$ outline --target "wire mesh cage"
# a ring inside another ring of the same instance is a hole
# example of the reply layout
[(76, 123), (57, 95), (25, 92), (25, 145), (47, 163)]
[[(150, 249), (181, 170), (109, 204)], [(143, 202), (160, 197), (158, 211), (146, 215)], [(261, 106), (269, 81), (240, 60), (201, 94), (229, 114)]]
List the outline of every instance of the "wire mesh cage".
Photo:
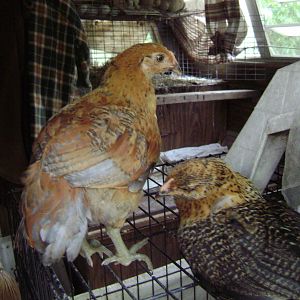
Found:
[[(155, 199), (155, 195), (165, 179), (171, 164), (159, 164), (144, 186), (144, 198), (137, 212), (130, 216), (122, 230), (122, 235), (128, 247), (141, 239), (148, 238), (148, 243), (140, 252), (149, 256), (154, 266), (154, 272), (149, 271), (143, 262), (136, 261), (128, 267), (117, 265), (101, 266), (103, 259), (96, 255), (93, 256), (93, 268), (89, 267), (84, 259), (80, 257), (72, 264), (64, 260), (50, 267), (43, 266), (39, 255), (22, 240), (16, 244), (15, 251), (18, 278), (22, 291), (23, 299), (113, 299), (208, 299), (212, 298), (200, 286), (178, 248), (176, 238), (179, 216), (174, 202), (166, 197), (160, 200)], [(123, 7), (122, 1), (108, 2), (87, 1), (83, 0), (75, 2), (87, 33), (87, 37), (91, 53), (92, 70), (91, 74), (94, 87), (98, 85), (103, 72), (103, 65), (111, 58), (135, 43), (154, 42), (162, 43), (174, 52), (182, 68), (185, 78), (166, 79), (163, 84), (161, 78), (154, 81), (157, 92), (165, 93), (196, 90), (216, 86), (219, 90), (222, 80), (258, 80), (266, 78), (265, 66), (257, 61), (248, 61), (265, 55), (267, 45), (265, 39), (257, 39), (257, 34), (263, 32), (262, 19), (257, 16), (257, 29), (255, 25), (255, 17), (252, 17), (252, 27), (246, 16), (239, 21), (241, 40), (236, 46), (233, 52), (234, 58), (210, 54), (216, 45), (207, 34), (204, 14), (203, 10), (185, 12), (181, 10), (175, 13), (165, 12), (145, 8), (137, 10), (135, 1), (125, 2), (132, 5), (129, 11)], [(20, 219), (18, 206), (21, 192), (21, 188), (13, 188), (3, 196), (11, 221), (13, 234), (15, 233)], [(266, 190), (266, 196), (272, 198), (280, 198), (282, 168), (280, 164)], [(89, 240), (98, 240), (109, 248), (113, 246), (102, 226), (91, 226), (88, 233)], [(179, 89), (173, 89), (177, 83)]]
[[(22, 292), (23, 299), (37, 300), (46, 299), (146, 299), (213, 299), (207, 292), (200, 288), (199, 283), (192, 273), (189, 266), (181, 254), (176, 241), (176, 234), (179, 222), (179, 216), (175, 204), (172, 199), (167, 197), (158, 199), (155, 197), (159, 188), (163, 183), (168, 172), (175, 164), (161, 163), (156, 166), (152, 174), (148, 179), (144, 187), (144, 198), (138, 210), (128, 218), (122, 232), (123, 239), (128, 246), (141, 239), (148, 238), (148, 244), (140, 251), (150, 257), (155, 268), (152, 273), (143, 262), (136, 261), (129, 266), (113, 265), (101, 266), (103, 259), (98, 255), (93, 255), (93, 268), (89, 267), (84, 259), (80, 256), (72, 263), (63, 260), (49, 267), (43, 266), (40, 256), (37, 252), (27, 245), (24, 239), (18, 239), (15, 249), (15, 254), (18, 278)], [(8, 210), (14, 229), (16, 229), (19, 221), (18, 206), (21, 192), (21, 188), (13, 188), (6, 195), (2, 195), (6, 201)], [(283, 161), (282, 159), (265, 191), (265, 196), (272, 202), (282, 198), (280, 191), (283, 168)], [(90, 240), (98, 240), (108, 248), (112, 245), (101, 225), (90, 227), (88, 235)], [(219, 157), (224, 155), (213, 155)]]
[[(92, 72), (92, 85), (97, 86), (101, 77), (101, 67), (110, 59), (133, 44), (149, 42), (158, 42), (163, 44), (174, 52), (181, 66), (185, 81), (181, 82), (182, 90), (189, 84), (200, 87), (214, 83), (219, 83), (218, 80), (266, 80), (266, 70), (265, 65), (260, 59), (270, 57), (270, 49), (264, 31), (264, 18), (260, 15), (258, 10), (254, 11), (248, 9), (245, 1), (240, 1), (239, 7), (230, 9), (239, 11), (237, 18), (234, 14), (231, 21), (226, 19), (218, 11), (211, 22), (207, 16), (207, 12), (204, 7), (204, 2), (191, 10), (187, 7), (175, 13), (163, 10), (153, 4), (145, 7), (142, 0), (138, 7), (134, 6), (135, 1), (126, 1), (100, 2), (92, 1), (75, 1), (80, 16), (86, 31), (91, 53)], [(167, 85), (177, 85), (179, 80), (171, 82)], [(230, 51), (225, 49), (229, 43)], [(229, 33), (234, 28), (234, 34)]]

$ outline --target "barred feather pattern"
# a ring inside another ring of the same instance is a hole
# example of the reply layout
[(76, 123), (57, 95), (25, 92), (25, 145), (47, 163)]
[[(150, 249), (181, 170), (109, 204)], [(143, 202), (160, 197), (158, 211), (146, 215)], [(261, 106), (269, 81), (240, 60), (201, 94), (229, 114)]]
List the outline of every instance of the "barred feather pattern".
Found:
[(237, 172), (233, 171), (222, 159), (209, 158), (207, 159), (192, 159), (177, 165), (170, 172), (160, 191), (164, 195), (173, 196), (180, 215), (180, 224), (178, 234), (179, 245), (199, 282), (207, 291), (218, 299), (265, 300), (292, 300), (300, 299), (300, 214), (288, 207), (285, 202), (276, 199), (268, 200), (262, 197), (251, 181)]
[(193, 272), (208, 291), (219, 299), (300, 299), (300, 218), (298, 214), (283, 204), (271, 202), (261, 197), (256, 201), (218, 212), (211, 218), (182, 226), (178, 232), (178, 239), (180, 247), (188, 261)]

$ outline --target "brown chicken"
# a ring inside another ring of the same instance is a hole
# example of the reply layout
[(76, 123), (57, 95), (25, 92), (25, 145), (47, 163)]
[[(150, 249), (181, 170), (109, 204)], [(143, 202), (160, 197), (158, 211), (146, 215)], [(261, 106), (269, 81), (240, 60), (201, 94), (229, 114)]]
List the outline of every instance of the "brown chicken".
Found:
[(173, 195), (180, 214), (180, 226), (178, 232), (178, 242), (183, 253), (189, 263), (194, 274), (205, 289), (218, 299), (262, 300), (281, 299), (300, 299), (300, 215), (291, 209), (283, 202), (265, 200), (250, 181), (238, 173), (233, 171), (220, 159), (193, 159), (177, 166), (170, 172), (166, 182), (161, 188), (160, 194)]
[[(30, 245), (43, 254), (43, 264), (49, 265), (61, 258), (66, 253), (68, 261), (73, 261), (80, 252), (92, 266), (91, 255), (96, 252), (100, 254), (104, 252), (109, 256), (103, 263), (107, 264), (113, 262), (129, 265), (133, 260), (141, 260), (146, 262), (150, 269), (152, 266), (148, 256), (136, 253), (146, 243), (145, 239), (128, 250), (121, 237), (120, 230), (129, 214), (137, 208), (142, 195), (142, 189), (147, 176), (159, 157), (160, 147), (160, 136), (156, 115), (156, 97), (151, 81), (152, 75), (172, 70), (178, 72), (178, 64), (172, 52), (158, 44), (150, 43), (134, 45), (115, 57), (105, 71), (101, 86), (72, 104), (67, 105), (62, 111), (50, 119), (39, 135), (33, 147), (32, 162), (23, 181), (25, 186), (22, 197), (25, 233)], [(101, 223), (105, 225), (106, 230), (116, 249), (115, 255), (101, 245), (96, 250), (88, 244), (85, 238), (89, 223)]]

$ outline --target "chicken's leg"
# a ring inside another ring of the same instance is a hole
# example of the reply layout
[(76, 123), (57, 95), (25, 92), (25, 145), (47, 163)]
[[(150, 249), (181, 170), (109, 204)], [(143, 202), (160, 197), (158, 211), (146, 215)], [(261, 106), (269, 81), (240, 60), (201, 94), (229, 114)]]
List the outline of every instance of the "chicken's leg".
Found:
[(96, 253), (98, 253), (102, 259), (103, 255), (104, 254), (105, 254), (109, 257), (113, 256), (113, 253), (108, 249), (104, 246), (100, 244), (101, 243), (96, 240), (93, 240), (89, 243), (85, 238), (84, 240), (81, 247), (80, 254), (82, 256), (86, 259), (88, 264), (92, 267), (93, 267), (93, 262), (91, 258), (92, 255)]
[(126, 246), (121, 236), (119, 228), (106, 227), (107, 234), (108, 234), (112, 241), (116, 249), (116, 254), (104, 260), (102, 264), (105, 265), (110, 264), (108, 263), (116, 262), (121, 264), (127, 266), (132, 262), (135, 260), (144, 261), (149, 269), (152, 270), (153, 268), (152, 264), (148, 256), (147, 256), (143, 254), (135, 253), (147, 243), (148, 239), (145, 239), (133, 245), (129, 250)]

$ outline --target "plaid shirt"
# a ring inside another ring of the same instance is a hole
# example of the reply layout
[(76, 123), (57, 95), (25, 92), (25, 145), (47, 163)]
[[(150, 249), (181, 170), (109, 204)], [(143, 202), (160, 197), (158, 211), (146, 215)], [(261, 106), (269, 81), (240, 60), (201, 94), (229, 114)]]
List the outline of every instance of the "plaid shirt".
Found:
[(91, 85), (89, 81), (89, 51), (84, 30), (79, 17), (71, 1), (69, 0), (32, 0), (29, 2), (25, 3), (28, 11), (27, 20), (27, 49), (28, 87), (27, 108), (29, 108), (29, 115), (31, 142), (36, 138), (41, 129), (52, 115), (56, 113), (76, 96), (76, 88), (82, 88), (86, 91), (91, 89)]
[(207, 30), (211, 39), (214, 44), (209, 50), (209, 55), (226, 54), (232, 54), (236, 41), (237, 35), (239, 28), (241, 17), (240, 9), (239, 4), (239, 0), (205, 0), (205, 10), (206, 22)]
[(211, 64), (220, 63), (224, 63), (232, 60), (232, 59), (238, 52), (236, 48), (242, 43), (247, 34), (247, 24), (241, 10), (240, 9), (238, 0), (205, 0), (205, 15), (206, 21), (204, 22), (202, 12), (197, 14), (187, 16), (173, 19), (169, 24), (178, 42), (184, 50), (188, 57), (192, 61)]

